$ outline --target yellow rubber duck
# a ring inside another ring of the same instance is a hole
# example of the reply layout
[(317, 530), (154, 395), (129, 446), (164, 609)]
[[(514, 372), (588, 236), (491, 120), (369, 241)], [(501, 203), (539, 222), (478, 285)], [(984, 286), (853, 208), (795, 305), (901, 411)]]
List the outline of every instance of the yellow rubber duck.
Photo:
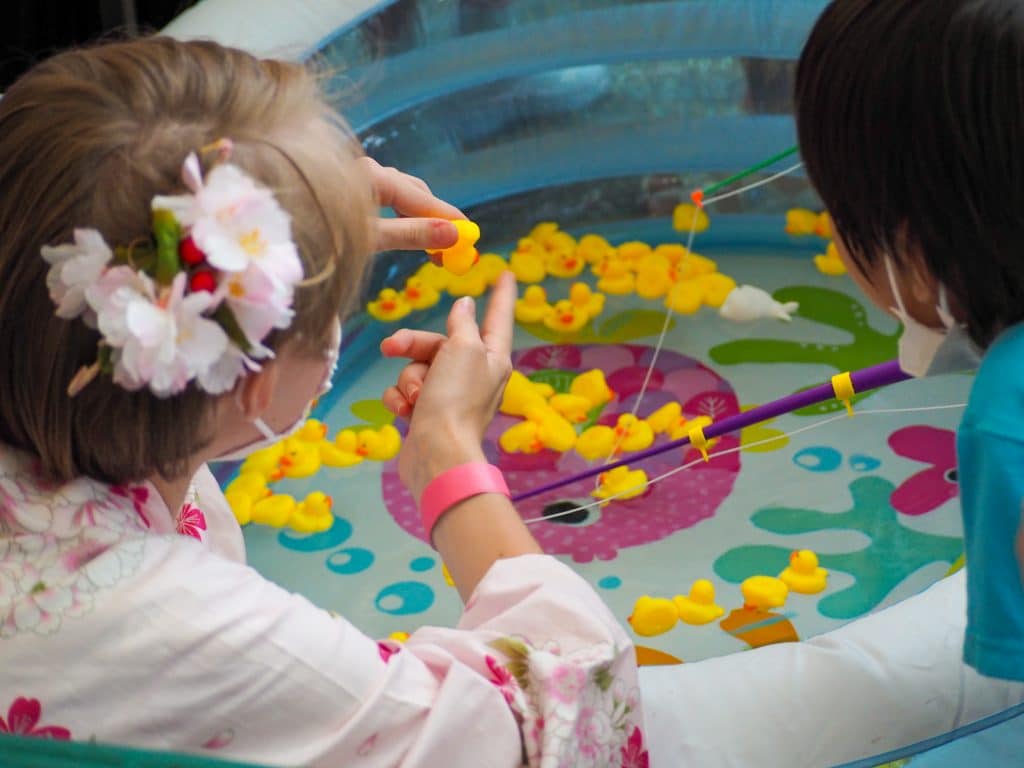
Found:
[(670, 307), (673, 312), (686, 315), (696, 313), (702, 306), (704, 299), (704, 290), (693, 278), (676, 282), (669, 290), (664, 303), (666, 307)]
[(677, 610), (680, 620), (689, 625), (702, 625), (710, 623), (724, 614), (724, 609), (715, 603), (715, 590), (713, 584), (705, 579), (698, 579), (692, 585), (687, 596), (678, 595), (673, 598), (673, 602)]
[(582, 396), (570, 394), (556, 394), (549, 401), (549, 406), (571, 423), (581, 423), (585, 421), (593, 407), (590, 400)]
[(375, 301), (371, 301), (367, 306), (367, 310), (371, 316), (383, 322), (395, 322), (403, 318), (411, 312), (412, 308), (402, 295), (393, 289), (385, 288), (380, 293)]
[(560, 278), (567, 278), (574, 277), (580, 274), (586, 265), (585, 261), (577, 256), (574, 249), (570, 250), (561, 248), (550, 251), (545, 264), (548, 274)]
[(630, 452), (644, 450), (654, 442), (654, 433), (650, 425), (645, 421), (631, 414), (621, 414), (614, 429), (618, 445), (617, 452)]
[(777, 578), (763, 575), (757, 575), (748, 578), (742, 582), (740, 587), (745, 603), (745, 607), (765, 611), (783, 606), (788, 596), (788, 588), (784, 582)]
[(272, 445), (254, 452), (246, 457), (239, 470), (240, 474), (257, 473), (269, 480), (277, 480), (283, 477), (279, 463), (284, 453), (284, 441), (280, 441)]
[(503, 432), (499, 438), (499, 446), (507, 453), (514, 454), (518, 453), (531, 454), (540, 452), (543, 448), (539, 435), (539, 425), (532, 421), (524, 420), (514, 424)]
[(611, 390), (606, 381), (604, 373), (601, 369), (593, 369), (576, 376), (570, 385), (570, 394), (586, 398), (591, 404), (593, 409), (609, 402), (615, 397), (615, 393)]
[(532, 407), (526, 412), (526, 419), (538, 426), (537, 439), (547, 449), (561, 453), (571, 450), (576, 443), (577, 435), (575, 430), (568, 420), (546, 404)]
[(627, 466), (620, 466), (599, 475), (599, 486), (590, 494), (596, 498), (604, 500), (602, 506), (613, 501), (621, 501), (643, 495), (647, 489), (648, 478), (643, 469), (632, 470)]
[(305, 499), (297, 505), (287, 525), (299, 533), (314, 533), (328, 530), (334, 524), (334, 516), (332, 510), (333, 501), (331, 497), (319, 491), (314, 491), (307, 495)]
[(538, 285), (528, 285), (522, 297), (515, 302), (515, 317), (518, 322), (529, 324), (541, 322), (546, 316), (552, 312), (552, 306), (548, 303), (545, 289)]
[(786, 221), (785, 232), (793, 236), (806, 236), (814, 234), (816, 228), (818, 224), (818, 215), (816, 212), (802, 208), (795, 208), (786, 211)]
[(598, 290), (606, 294), (625, 295), (633, 292), (635, 285), (635, 277), (628, 262), (618, 257), (612, 257), (595, 266), (594, 271), (599, 277), (597, 284)]
[(677, 262), (673, 268), (673, 275), (676, 280), (689, 280), (700, 276), (717, 272), (718, 268), (717, 263), (713, 260), (696, 253), (688, 252), (681, 260)]
[(448, 282), (447, 290), (450, 295), (458, 297), (467, 296), (478, 297), (484, 294), (488, 287), (488, 280), (486, 272), (477, 264), (465, 272), (460, 274), (453, 273)]
[(616, 439), (615, 431), (611, 427), (603, 425), (595, 425), (583, 431), (577, 438), (575, 449), (580, 456), (589, 461), (608, 458), (614, 450)]
[(484, 275), (487, 282), (488, 286), (493, 286), (497, 281), (501, 274), (510, 269), (507, 261), (499, 255), (494, 253), (486, 253), (481, 255), (477, 266)]
[(427, 251), (433, 258), (440, 256), (443, 268), (455, 275), (463, 275), (479, 261), (479, 255), (475, 246), (480, 237), (480, 229), (476, 223), (466, 220), (456, 220), (452, 222), (458, 231), (458, 239), (454, 245), (446, 249)]
[(831, 218), (827, 211), (823, 211), (817, 217), (814, 229), (814, 234), (824, 239), (831, 239), (833, 236), (833, 228)]
[(618, 259), (624, 262), (634, 270), (642, 259), (652, 253), (653, 249), (648, 243), (641, 241), (628, 241), (616, 247), (616, 255)]
[(558, 333), (567, 334), (578, 332), (591, 320), (586, 311), (579, 308), (567, 299), (556, 301), (551, 311), (543, 319), (543, 324), (548, 328)]
[(592, 291), (588, 284), (584, 282), (576, 282), (571, 285), (569, 293), (569, 300), (579, 309), (585, 312), (591, 319), (600, 315), (603, 311), (606, 298), (604, 294)]
[(251, 512), (251, 522), (279, 528), (286, 526), (291, 518), (297, 506), (295, 498), (287, 494), (275, 494), (260, 500), (253, 504)]
[(517, 281), (528, 284), (540, 282), (545, 279), (547, 272), (545, 264), (546, 252), (542, 245), (531, 238), (524, 238), (519, 240), (517, 248), (512, 252), (509, 261), (509, 269), (515, 274)]
[(670, 266), (674, 267), (684, 260), (689, 253), (686, 247), (681, 244), (675, 243), (667, 243), (656, 246), (653, 252), (654, 255), (664, 258)]
[(693, 231), (699, 233), (708, 229), (710, 222), (706, 212), (692, 203), (680, 203), (675, 208), (673, 212), (673, 228), (678, 231), (683, 232), (688, 232)]
[(443, 268), (433, 263), (428, 261), (421, 266), (417, 271), (414, 276), (436, 291), (440, 292), (446, 289), (451, 275)]
[(405, 287), (402, 293), (402, 297), (413, 310), (423, 310), (436, 305), (440, 301), (441, 293), (430, 284), (426, 279), (413, 275), (407, 279)]
[(322, 464), (333, 467), (347, 467), (361, 463), (365, 458), (357, 452), (358, 444), (358, 436), (355, 430), (347, 429), (339, 432), (332, 443), (326, 440), (320, 443), (320, 452)]
[(559, 226), (556, 222), (546, 221), (535, 225), (528, 234), (528, 238), (536, 241), (542, 243), (552, 235), (560, 231)]
[(547, 399), (554, 394), (554, 390), (548, 385), (538, 384), (531, 381), (519, 371), (513, 370), (504, 389), (502, 402), (499, 408), (501, 413), (514, 416), (525, 416), (528, 410), (534, 406), (546, 404)]
[(594, 234), (588, 234), (579, 239), (577, 246), (577, 256), (581, 258), (587, 263), (592, 265), (599, 263), (615, 253), (615, 249), (604, 237)]
[(839, 256), (837, 248), (834, 242), (830, 242), (827, 247), (825, 254), (814, 255), (814, 262), (817, 269), (822, 273), (827, 275), (838, 276), (846, 274), (847, 270)]
[(298, 431), (294, 434), (294, 438), (303, 442), (318, 443), (323, 440), (326, 435), (328, 430), (327, 426), (317, 419), (308, 419)]
[(638, 268), (635, 280), (635, 292), (644, 299), (656, 299), (666, 295), (673, 286), (669, 265), (649, 262), (645, 260)]
[(577, 247), (577, 241), (569, 233), (559, 230), (554, 232), (535, 237), (544, 247), (549, 254), (564, 253), (575, 255)]
[(663, 634), (674, 628), (679, 618), (674, 603), (666, 598), (657, 598), (644, 595), (637, 599), (632, 613), (627, 620), (636, 634), (648, 637)]
[(646, 421), (650, 426), (655, 434), (666, 434), (676, 427), (682, 418), (682, 411), (680, 403), (673, 401), (659, 408), (647, 417)]
[(315, 443), (300, 440), (293, 436), (285, 440), (283, 455), (278, 462), (283, 476), (290, 478), (302, 478), (311, 476), (320, 470), (321, 464), (319, 441)]
[(244, 472), (237, 477), (225, 488), (225, 497), (240, 526), (251, 522), (253, 505), (260, 500), (269, 497), (272, 493), (263, 474), (256, 472)]
[(717, 272), (696, 277), (695, 282), (702, 288), (704, 295), (703, 300), (706, 305), (717, 308), (721, 307), (731, 291), (737, 287), (736, 282), (730, 277)]
[(780, 573), (779, 577), (791, 591), (803, 594), (814, 594), (824, 591), (827, 585), (827, 570), (819, 566), (817, 554), (810, 550), (800, 550), (790, 553), (790, 565)]
[(375, 429), (362, 429), (357, 434), (357, 440), (356, 453), (364, 458), (375, 461), (388, 461), (398, 454), (401, 447), (401, 435), (393, 425), (385, 424)]

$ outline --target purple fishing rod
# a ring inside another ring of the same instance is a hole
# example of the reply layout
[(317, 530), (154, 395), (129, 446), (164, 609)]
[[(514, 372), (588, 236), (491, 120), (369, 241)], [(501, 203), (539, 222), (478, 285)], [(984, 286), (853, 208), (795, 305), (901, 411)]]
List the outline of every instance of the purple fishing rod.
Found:
[[(704, 435), (708, 440), (722, 436), (799, 409), (836, 398), (838, 394), (834, 383), (830, 381), (803, 391), (792, 394), (713, 423), (704, 429)], [(640, 451), (610, 463), (600, 465), (517, 494), (512, 498), (513, 502), (519, 502), (595, 476), (621, 466), (638, 463), (664, 452), (680, 448), (690, 443), (689, 436)], [(902, 370), (896, 360), (849, 373), (854, 393), (860, 394), (912, 378)]]

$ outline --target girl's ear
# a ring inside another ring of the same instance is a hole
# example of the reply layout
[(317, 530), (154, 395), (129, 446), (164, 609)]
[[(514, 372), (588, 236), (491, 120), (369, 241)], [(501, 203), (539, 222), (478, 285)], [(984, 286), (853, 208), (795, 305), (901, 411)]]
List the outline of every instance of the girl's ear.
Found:
[(237, 388), (235, 397), (243, 414), (247, 421), (251, 421), (262, 416), (270, 405), (277, 385), (278, 369), (276, 360), (270, 360), (262, 365), (261, 370), (243, 377)]

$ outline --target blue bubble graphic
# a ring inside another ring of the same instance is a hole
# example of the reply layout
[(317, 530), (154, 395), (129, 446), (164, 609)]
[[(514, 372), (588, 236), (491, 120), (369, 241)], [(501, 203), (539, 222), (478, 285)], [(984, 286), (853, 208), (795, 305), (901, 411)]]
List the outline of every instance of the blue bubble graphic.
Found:
[(793, 457), (793, 463), (802, 468), (814, 472), (831, 472), (839, 468), (842, 462), (842, 455), (834, 448), (823, 446), (804, 448)]
[(384, 613), (398, 616), (415, 614), (425, 612), (433, 605), (435, 597), (433, 590), (427, 585), (421, 582), (411, 581), (405, 581), (391, 584), (380, 591), (375, 600), (376, 608)]
[(425, 572), (430, 570), (435, 567), (436, 562), (434, 558), (428, 557), (417, 557), (410, 562), (409, 569), (415, 572)]
[(598, 586), (604, 589), (610, 590), (619, 588), (622, 584), (622, 579), (616, 576), (608, 576), (598, 580)]
[(332, 572), (344, 575), (350, 575), (360, 573), (368, 569), (374, 561), (374, 555), (371, 551), (361, 548), (347, 548), (336, 551), (327, 557), (325, 565)]
[(859, 472), (869, 472), (881, 467), (881, 461), (873, 457), (861, 454), (856, 454), (849, 457), (849, 464), (852, 469)]
[(303, 534), (288, 530), (282, 531), (277, 538), (281, 545), (289, 549), (300, 552), (314, 552), (336, 547), (348, 539), (353, 534), (353, 526), (346, 520), (336, 516), (331, 528), (323, 532), (312, 534)]

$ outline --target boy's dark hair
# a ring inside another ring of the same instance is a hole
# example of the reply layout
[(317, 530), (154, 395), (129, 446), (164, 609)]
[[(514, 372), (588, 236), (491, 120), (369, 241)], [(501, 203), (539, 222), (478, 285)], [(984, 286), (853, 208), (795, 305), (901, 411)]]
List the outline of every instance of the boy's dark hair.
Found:
[(827, 7), (813, 29), (799, 61), (795, 95), (799, 140), (807, 171), (858, 265), (874, 265), (888, 252), (898, 264), (908, 248), (920, 253), (927, 267), (964, 309), (970, 334), (979, 344), (988, 345), (1000, 331), (1024, 319), (1024, 4), (1018, 0), (837, 0)]

